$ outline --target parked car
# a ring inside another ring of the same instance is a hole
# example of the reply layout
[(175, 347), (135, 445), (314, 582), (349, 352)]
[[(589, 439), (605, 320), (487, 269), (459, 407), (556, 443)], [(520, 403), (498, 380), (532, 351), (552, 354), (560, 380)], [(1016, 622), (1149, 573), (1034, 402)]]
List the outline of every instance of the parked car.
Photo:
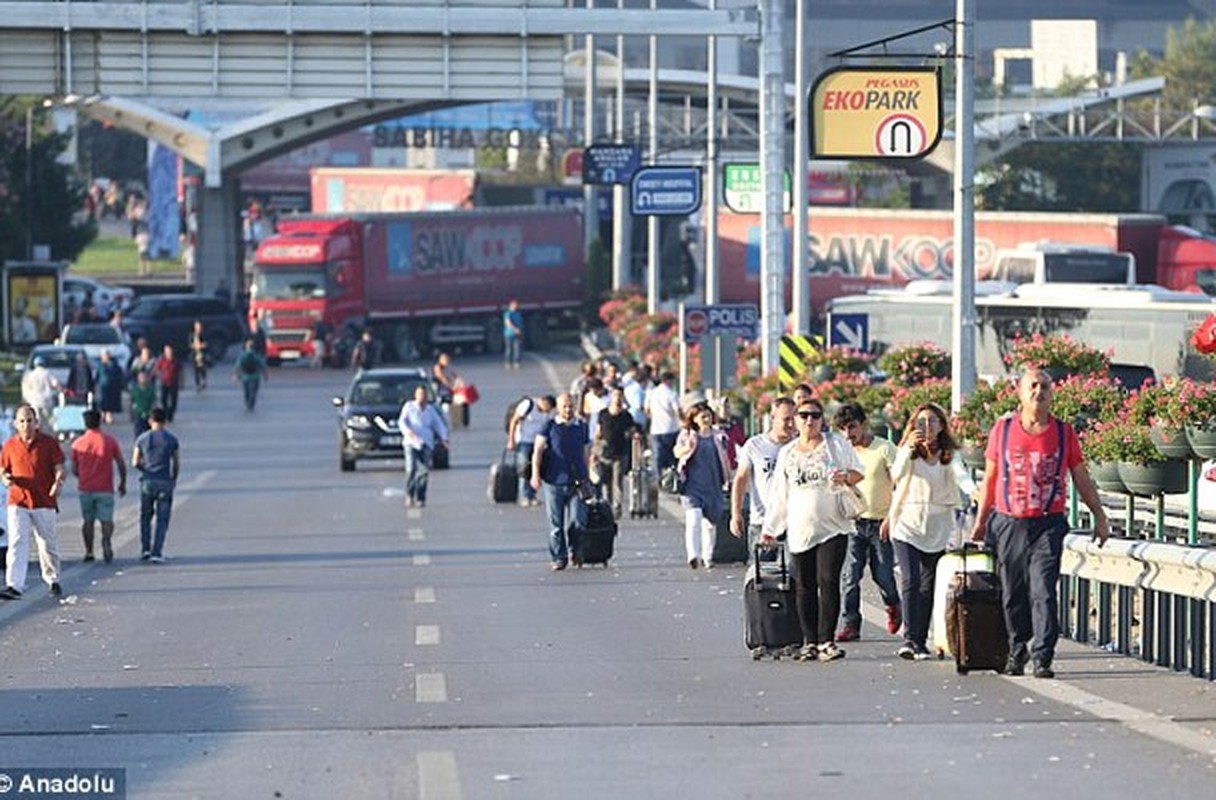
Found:
[(403, 404), (414, 396), (417, 385), (425, 386), (432, 401), (434, 394), (427, 372), (419, 368), (379, 368), (358, 371), (344, 396), (333, 397), (333, 404), (338, 410), (338, 443), (339, 465), (342, 472), (353, 471), (358, 460), (369, 459), (403, 458), (402, 437), (397, 427), (397, 419)]
[[(32, 348), (25, 362), (23, 369), (27, 371), (33, 367), (35, 359), (42, 358), (45, 366), (57, 382), (61, 385), (66, 384), (71, 366), (78, 354), (85, 354), (87, 359), (87, 351), (81, 345), (42, 344)], [(92, 367), (96, 366), (95, 362), (89, 361)]]
[(91, 363), (95, 366), (99, 363), (102, 351), (108, 351), (115, 362), (125, 368), (131, 357), (131, 348), (125, 333), (117, 327), (106, 323), (76, 323), (65, 325), (56, 343), (62, 345), (78, 345), (84, 348)]
[(62, 279), (62, 301), (65, 312), (64, 318), (70, 322), (73, 316), (67, 312), (79, 309), (91, 295), (96, 311), (104, 319), (115, 310), (127, 310), (135, 299), (135, 291), (129, 287), (111, 286), (90, 278), (66, 274)]
[(155, 354), (166, 344), (171, 344), (179, 356), (184, 358), (188, 352), (188, 342), (196, 319), (203, 322), (204, 338), (208, 346), (208, 354), (212, 361), (221, 361), (231, 345), (244, 341), (247, 332), (243, 321), (219, 299), (200, 295), (178, 294), (153, 294), (139, 297), (123, 316), (122, 326), (132, 343), (144, 336)]

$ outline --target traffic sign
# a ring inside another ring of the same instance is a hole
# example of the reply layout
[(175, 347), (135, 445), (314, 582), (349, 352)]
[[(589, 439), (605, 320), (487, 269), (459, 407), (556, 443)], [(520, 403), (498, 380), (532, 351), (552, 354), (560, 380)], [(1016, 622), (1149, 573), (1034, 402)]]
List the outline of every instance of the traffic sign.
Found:
[[(759, 164), (751, 163), (730, 163), (723, 166), (724, 201), (726, 206), (733, 213), (760, 213), (764, 210), (763, 175)], [(792, 209), (792, 180), (789, 171), (784, 171), (784, 181), (783, 208), (785, 213), (790, 213)]]
[(842, 346), (857, 350), (865, 351), (869, 348), (868, 333), (868, 314), (860, 313), (837, 314), (833, 313), (830, 318), (829, 337), (829, 346)]
[(893, 158), (912, 159), (925, 157), (936, 147), (941, 137), (942, 105), (940, 71), (932, 67), (837, 67), (824, 72), (815, 82), (808, 99), (812, 158)]
[(634, 174), (631, 184), (631, 211), (634, 215), (649, 216), (676, 216), (692, 214), (700, 208), (702, 200), (702, 183), (700, 170), (695, 167), (650, 166), (642, 168)]
[(732, 336), (752, 340), (757, 339), (759, 326), (759, 310), (757, 304), (740, 304), (688, 305), (683, 306), (684, 320), (684, 339), (687, 344), (694, 344), (705, 336)]
[(807, 366), (806, 358), (818, 350), (818, 343), (810, 337), (791, 334), (787, 334), (781, 337), (778, 349), (778, 376), (780, 386), (784, 389), (789, 390), (805, 379)]
[(583, 184), (616, 184), (629, 185), (634, 173), (641, 167), (641, 156), (639, 147), (626, 144), (597, 144), (589, 147), (584, 151), (582, 168)]

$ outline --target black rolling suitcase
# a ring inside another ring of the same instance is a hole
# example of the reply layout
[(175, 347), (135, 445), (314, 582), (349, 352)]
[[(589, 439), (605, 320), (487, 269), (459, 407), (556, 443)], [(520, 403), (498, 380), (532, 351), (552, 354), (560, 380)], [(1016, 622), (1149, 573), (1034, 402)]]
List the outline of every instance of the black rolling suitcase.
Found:
[(1003, 671), (1009, 656), (1009, 642), (1003, 613), (1002, 592), (999, 578), (995, 571), (983, 570), (968, 570), (965, 563), (968, 551), (976, 552), (979, 548), (968, 545), (961, 550), (962, 567), (952, 575), (946, 596), (946, 624), (949, 647), (955, 657), (956, 669), (959, 674), (966, 674), (972, 670), (986, 670)]
[(658, 518), (659, 485), (657, 479), (651, 471), (643, 449), (638, 440), (632, 445), (631, 469), (627, 477), (629, 514), (631, 518)]
[(614, 540), (617, 533), (617, 526), (610, 505), (599, 498), (583, 499), (583, 508), (570, 525), (568, 531), (568, 537), (572, 544), (572, 556), (575, 564), (580, 567), (587, 564), (602, 564), (606, 566), (614, 552)]
[(518, 497), (518, 472), (516, 467), (514, 451), (504, 450), (500, 459), (490, 466), (489, 477), (488, 496), (493, 503), (514, 503)]
[(743, 537), (737, 537), (730, 531), (730, 500), (729, 495), (725, 501), (723, 514), (715, 526), (715, 541), (713, 551), (709, 561), (713, 564), (746, 563), (750, 556), (745, 529)]
[(761, 562), (760, 553), (761, 547), (756, 547), (756, 558), (748, 571), (744, 588), (745, 624), (745, 642), (754, 659), (759, 660), (767, 654), (778, 660), (783, 654), (790, 654), (802, 645), (802, 636), (794, 600), (794, 591), (788, 572), (784, 547), (778, 547), (779, 555), (777, 563)]
[(437, 442), (432, 450), (431, 461), (431, 470), (446, 470), (450, 468), (450, 453), (448, 447), (441, 442)]

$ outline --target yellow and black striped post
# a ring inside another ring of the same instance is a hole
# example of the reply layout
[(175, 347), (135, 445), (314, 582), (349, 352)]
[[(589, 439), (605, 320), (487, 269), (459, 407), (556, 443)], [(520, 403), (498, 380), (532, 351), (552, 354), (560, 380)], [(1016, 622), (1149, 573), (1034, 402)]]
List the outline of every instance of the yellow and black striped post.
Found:
[(806, 367), (805, 358), (817, 350), (817, 341), (807, 336), (788, 334), (781, 337), (779, 348), (778, 369), (779, 384), (784, 389), (789, 390), (802, 381)]

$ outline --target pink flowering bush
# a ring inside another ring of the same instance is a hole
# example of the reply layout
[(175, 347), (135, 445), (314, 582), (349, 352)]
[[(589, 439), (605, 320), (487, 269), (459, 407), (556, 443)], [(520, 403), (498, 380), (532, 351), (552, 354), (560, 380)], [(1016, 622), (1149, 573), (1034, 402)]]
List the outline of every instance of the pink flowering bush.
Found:
[(1006, 358), (1007, 365), (1017, 371), (1035, 367), (1058, 370), (1071, 374), (1105, 373), (1109, 369), (1110, 355), (1077, 341), (1066, 335), (1050, 335), (1035, 334), (1029, 337), (1016, 339)]
[(925, 402), (934, 402), (948, 411), (951, 404), (951, 381), (944, 378), (930, 378), (916, 384), (893, 387), (891, 397), (884, 410), (893, 433), (897, 438), (907, 423), (913, 410)]
[(891, 349), (878, 359), (878, 367), (885, 372), (892, 383), (908, 387), (921, 384), (931, 380), (949, 378), (951, 371), (951, 358), (945, 351), (931, 343), (926, 342)]
[(987, 440), (989, 430), (999, 417), (1016, 409), (1018, 402), (1016, 386), (1011, 380), (999, 380), (991, 384), (985, 381), (979, 381), (975, 388), (962, 404), (958, 413), (951, 418), (951, 431), (958, 442), (982, 446)]
[(1154, 407), (1149, 422), (1172, 431), (1178, 431), (1188, 426), (1209, 430), (1216, 430), (1216, 387), (1207, 382), (1199, 382), (1189, 378), (1166, 378), (1156, 393)]
[(1080, 439), (1083, 454), (1088, 462), (1104, 463), (1125, 462), (1139, 464), (1150, 464), (1166, 460), (1151, 440), (1148, 427), (1136, 421), (1126, 409), (1111, 419), (1096, 422), (1081, 434)]
[(1108, 421), (1119, 415), (1125, 401), (1125, 394), (1112, 379), (1092, 374), (1075, 374), (1055, 384), (1052, 401), (1052, 413), (1062, 420), (1071, 424), (1079, 430), (1083, 430), (1097, 421)]
[(834, 346), (815, 350), (806, 356), (805, 362), (811, 371), (823, 369), (835, 377), (847, 374), (863, 374), (869, 371), (870, 366), (874, 360), (874, 356), (866, 352), (842, 346)]

